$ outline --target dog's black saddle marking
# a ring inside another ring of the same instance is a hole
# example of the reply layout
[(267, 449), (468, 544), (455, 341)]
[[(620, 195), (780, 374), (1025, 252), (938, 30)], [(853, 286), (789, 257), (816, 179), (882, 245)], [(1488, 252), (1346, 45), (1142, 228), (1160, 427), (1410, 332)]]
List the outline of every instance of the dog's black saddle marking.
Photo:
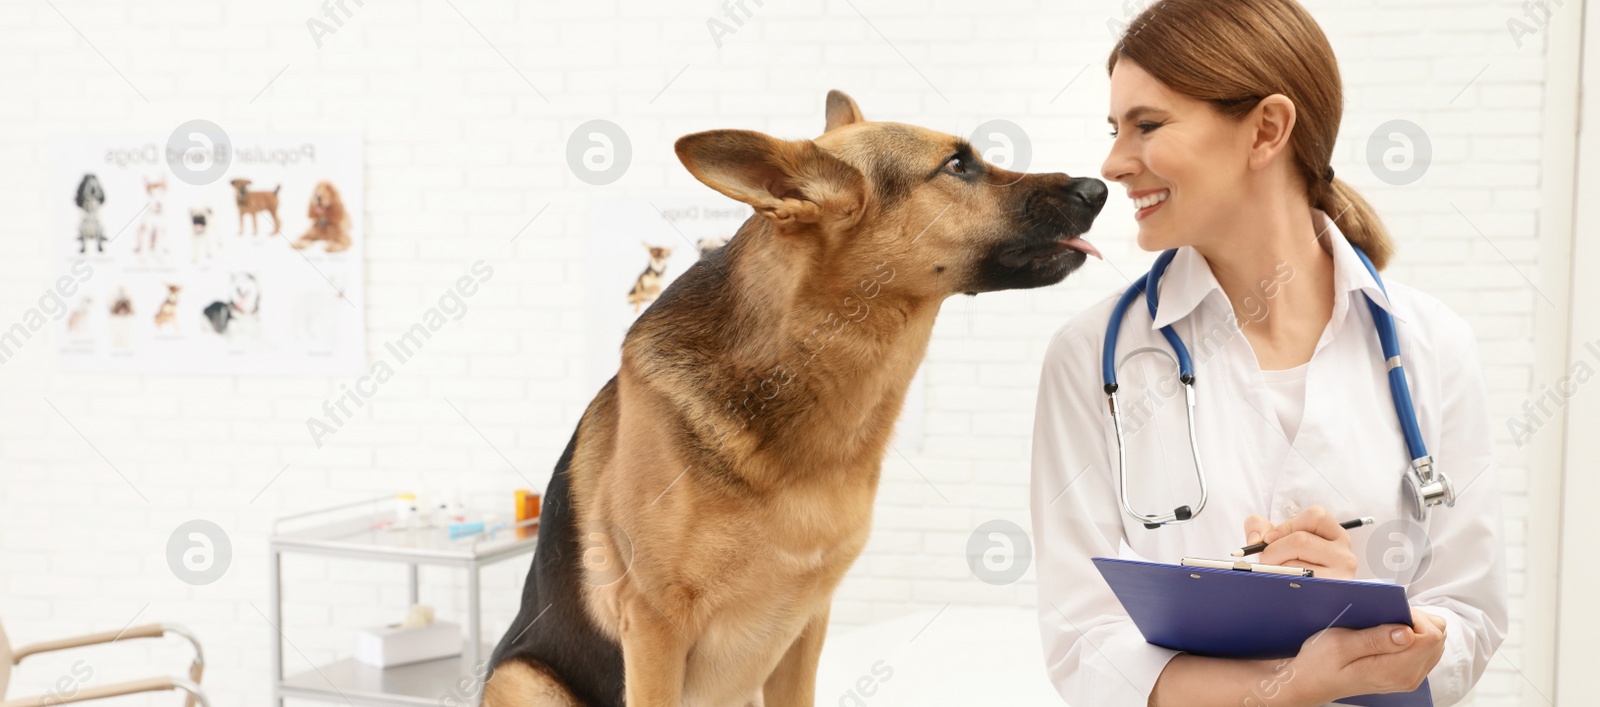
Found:
[[(591, 707), (625, 707), (623, 655), (619, 646), (597, 628), (583, 611), (581, 548), (571, 503), (568, 472), (581, 427), (581, 422), (557, 463), (543, 498), (536, 549), (524, 587), (520, 611), (491, 656), (492, 667), (513, 659), (532, 659), (551, 669), (577, 698)], [(602, 390), (616, 387), (615, 375)]]

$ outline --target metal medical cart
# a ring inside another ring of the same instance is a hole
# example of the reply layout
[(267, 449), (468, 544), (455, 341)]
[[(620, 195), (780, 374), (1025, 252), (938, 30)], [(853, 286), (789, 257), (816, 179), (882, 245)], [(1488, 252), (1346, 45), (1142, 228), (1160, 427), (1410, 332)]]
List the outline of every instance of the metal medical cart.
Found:
[[(273, 702), (280, 707), (287, 697), (362, 705), (401, 706), (478, 705), (481, 697), (481, 681), (492, 646), (484, 644), (480, 624), (480, 571), (484, 566), (534, 552), (538, 518), (453, 540), (445, 527), (390, 530), (383, 522), (394, 521), (393, 498), (388, 496), (285, 517), (275, 521), (270, 539), (269, 581), (273, 637), (271, 655)], [(407, 565), (410, 604), (418, 603), (418, 566), (423, 565), (454, 567), (467, 570), (467, 614), (464, 621), (467, 638), (462, 655), (389, 668), (377, 668), (349, 658), (289, 676), (283, 674), (283, 656), (281, 559), (287, 552), (351, 559), (395, 562)]]

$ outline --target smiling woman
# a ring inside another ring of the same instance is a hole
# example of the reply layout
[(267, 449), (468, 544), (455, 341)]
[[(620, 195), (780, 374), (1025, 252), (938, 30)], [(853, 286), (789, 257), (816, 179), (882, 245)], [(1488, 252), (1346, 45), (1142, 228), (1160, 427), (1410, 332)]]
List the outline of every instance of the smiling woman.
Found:
[[(1213, 187), (1229, 188), (1218, 179), (1188, 179), (1195, 188), (1176, 195), (1171, 188), (1182, 168), (1206, 173), (1222, 162), (1208, 163), (1207, 158), (1229, 159), (1241, 146), (1219, 139), (1218, 131), (1234, 129), (1266, 100), (1283, 105), (1288, 159), (1311, 205), (1328, 213), (1352, 244), (1362, 249), (1381, 270), (1394, 252), (1388, 232), (1372, 208), (1354, 189), (1334, 176), (1330, 161), (1343, 114), (1343, 87), (1336, 59), (1325, 35), (1298, 3), (1273, 0), (1223, 2), (1229, 9), (1193, 2), (1160, 2), (1136, 18), (1109, 58), (1106, 71), (1116, 77), (1119, 63), (1124, 64), (1123, 83), (1139, 92), (1168, 100), (1134, 105), (1108, 117), (1117, 144), (1105, 167), (1108, 174), (1138, 156), (1146, 156), (1151, 178), (1127, 185), (1141, 222), (1165, 209), (1168, 223), (1179, 221), (1164, 204), (1175, 197), (1189, 203), (1184, 209), (1202, 220), (1228, 207), (1226, 200), (1216, 198)], [(1173, 226), (1141, 226), (1140, 246), (1149, 251), (1172, 247)], [(1146, 154), (1145, 139), (1171, 125), (1179, 148)], [(1212, 108), (1179, 116), (1170, 108), (1177, 96)]]
[[(1489, 489), (1497, 486), (1486, 391), (1472, 331), (1461, 317), (1425, 293), (1377, 276), (1395, 251), (1387, 231), (1366, 200), (1332, 174), (1331, 160), (1345, 101), (1337, 62), (1323, 30), (1295, 0), (1160, 0), (1134, 20), (1109, 57), (1111, 146), (1101, 176), (1124, 187), (1135, 208), (1140, 248), (1164, 252), (1146, 280), (1149, 306), (1126, 307), (1139, 289), (1091, 307), (1060, 329), (1045, 355), (1034, 432), (1032, 503), (1042, 639), (1051, 682), (1071, 705), (1151, 707), (1249, 704), (1269, 687), (1273, 706), (1308, 707), (1359, 696), (1431, 689), (1433, 705), (1455, 704), (1471, 689), (1506, 635), (1509, 623), (1498, 495), (1479, 487), (1430, 514), (1417, 514), (1400, 481), (1408, 468), (1481, 474)], [(1260, 541), (1262, 564), (1297, 566), (1329, 579), (1386, 579), (1405, 586), (1411, 614), (1408, 623), (1327, 630), (1304, 638), (1297, 655), (1234, 657), (1190, 654), (1147, 642), (1089, 559), (1127, 554), (1174, 565), (1186, 557), (1211, 557)], [(1427, 539), (1431, 547), (1416, 571), (1400, 576), (1384, 565), (1358, 562), (1351, 535), (1337, 519), (1376, 516), (1382, 531)], [(1172, 391), (1170, 367), (1122, 366), (1137, 355), (1178, 349), (1174, 341), (1194, 342), (1198, 355), (1182, 371), (1187, 404), (1164, 406), (1141, 391)], [(1112, 444), (1106, 399), (1120, 386), (1130, 402), (1153, 401)], [(1407, 380), (1421, 418), (1419, 431), (1396, 424), (1405, 389)], [(1408, 357), (1402, 369), (1392, 334), (1396, 328)], [(1134, 507), (1174, 509), (1170, 515), (1142, 516)], [(1272, 309), (1263, 312), (1260, 293), (1270, 286)]]

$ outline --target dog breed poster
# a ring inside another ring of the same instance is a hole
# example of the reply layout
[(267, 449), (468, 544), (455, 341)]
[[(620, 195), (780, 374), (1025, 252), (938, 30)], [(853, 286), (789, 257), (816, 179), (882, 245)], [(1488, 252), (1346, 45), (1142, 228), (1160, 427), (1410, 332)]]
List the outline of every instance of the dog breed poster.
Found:
[(74, 371), (264, 375), (352, 374), (364, 371), (362, 149), (359, 137), (339, 135), (232, 135), (227, 144), (172, 155), (167, 134), (96, 134), (62, 137), (54, 145), (52, 245), (56, 274), (81, 281), (67, 303), (69, 314), (58, 322), (58, 357), (63, 368)]

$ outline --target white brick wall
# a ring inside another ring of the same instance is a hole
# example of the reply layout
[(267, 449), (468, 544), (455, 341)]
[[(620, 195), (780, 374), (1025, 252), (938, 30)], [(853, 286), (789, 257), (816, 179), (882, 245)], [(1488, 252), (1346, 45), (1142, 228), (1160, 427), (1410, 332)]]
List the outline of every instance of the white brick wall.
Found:
[[(746, 0), (754, 16), (716, 48), (705, 25), (721, 3), (674, 1), (347, 0), (353, 16), (317, 49), (304, 23), (323, 10), (314, 0), (22, 0), (0, 4), (0, 240), (0, 322), (20, 317), (51, 279), (48, 205), (65, 196), (42, 191), (52, 134), (80, 131), (171, 130), (186, 119), (207, 118), (232, 131), (354, 130), (366, 136), (368, 349), (393, 338), (474, 259), (489, 258), (497, 270), (463, 320), (448, 327), (320, 450), (311, 444), (303, 422), (348, 379), (64, 375), (56, 368), (50, 339), (37, 339), (0, 370), (0, 614), (17, 643), (153, 620), (187, 624), (205, 639), (216, 705), (266, 704), (268, 640), (265, 537), (273, 517), (402, 488), (463, 488), (476, 505), (500, 504), (521, 481), (500, 454), (541, 488), (582, 410), (584, 199), (605, 193), (703, 192), (672, 157), (671, 140), (693, 130), (741, 126), (795, 138), (819, 132), (826, 89), (850, 91), (869, 117), (914, 122), (965, 135), (986, 118), (1010, 118), (1032, 135), (1035, 168), (1096, 175), (1105, 150), (1107, 20), (1126, 16), (1121, 1)], [(1307, 0), (1340, 55), (1349, 103), (1335, 167), (1382, 211), (1403, 249), (1391, 275), (1431, 291), (1469, 319), (1480, 338), (1497, 421), (1517, 412), (1534, 382), (1533, 319), (1544, 305), (1522, 276), (1537, 278), (1540, 122), (1545, 66), (1542, 34), (1516, 45), (1505, 24), (1523, 8), (1508, 0)], [(1040, 361), (1051, 331), (1142, 267), (1126, 203), (1113, 198), (1094, 238), (1112, 261), (1051, 289), (948, 300), (929, 352), (926, 445), (887, 456), (874, 540), (837, 595), (835, 620), (855, 625), (952, 603), (1033, 605), (1032, 573), (1014, 586), (993, 587), (971, 578), (963, 554), (970, 529), (994, 517), (1027, 526), (1028, 438)], [(286, 560), (288, 668), (295, 672), (347, 652), (350, 627), (390, 620), (405, 602), (401, 571), (390, 566)], [(1501, 431), (1514, 630), (1479, 690), (1479, 705), (1509, 705), (1530, 688), (1511, 665), (1521, 664), (1527, 463)], [(195, 517), (217, 521), (233, 538), (234, 566), (220, 582), (199, 588), (178, 582), (165, 567), (164, 543), (177, 524)], [(632, 138), (635, 161), (623, 180), (602, 189), (576, 180), (565, 164), (566, 135), (591, 117), (616, 121)], [(1366, 136), (1394, 117), (1415, 121), (1433, 138), (1434, 164), (1420, 183), (1387, 187), (1366, 167)], [(142, 665), (181, 666), (177, 644), (125, 644), (86, 653), (97, 682), (138, 675)], [(489, 635), (497, 636), (510, 616), (526, 565), (519, 561), (486, 574)], [(12, 693), (43, 692), (73, 664), (44, 657), (24, 665)], [(442, 570), (424, 570), (424, 595), (448, 615), (458, 607), (464, 583)], [(505, 242), (547, 203), (511, 249)], [(471, 419), (492, 449), (442, 398)]]

